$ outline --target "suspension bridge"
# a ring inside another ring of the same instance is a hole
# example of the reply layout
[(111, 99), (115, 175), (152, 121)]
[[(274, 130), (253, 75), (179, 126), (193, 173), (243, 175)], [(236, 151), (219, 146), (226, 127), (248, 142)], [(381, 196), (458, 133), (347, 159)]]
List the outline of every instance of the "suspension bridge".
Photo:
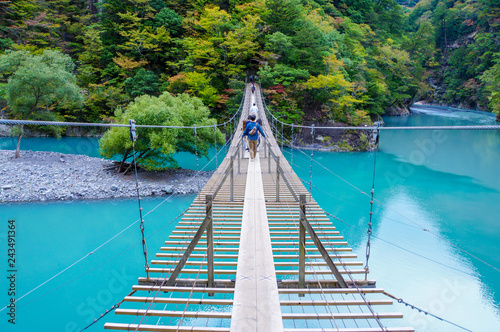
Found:
[[(154, 259), (146, 263), (145, 276), (139, 277), (138, 282), (115, 310), (114, 322), (108, 322), (103, 326), (109, 330), (146, 331), (314, 331), (370, 332), (381, 331), (400, 332), (415, 331), (410, 327), (395, 327), (403, 314), (392, 311), (392, 302), (368, 275), (368, 268), (360, 261), (295, 173), (281, 152), (264, 112), (264, 106), (258, 89), (253, 93), (247, 88), (242, 104), (240, 120), (225, 158), (211, 178), (195, 199)], [(250, 107), (253, 103), (257, 104), (266, 138), (261, 140), (255, 162), (250, 162), (242, 140), (242, 120), (247, 118)]]

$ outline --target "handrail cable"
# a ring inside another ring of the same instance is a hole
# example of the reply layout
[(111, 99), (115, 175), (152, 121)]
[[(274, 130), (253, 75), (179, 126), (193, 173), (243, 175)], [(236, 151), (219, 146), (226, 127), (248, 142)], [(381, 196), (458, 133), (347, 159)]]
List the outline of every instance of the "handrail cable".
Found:
[[(329, 241), (327, 243), (333, 251), (334, 254), (337, 260), (339, 261), (347, 275), (356, 289), (360, 296), (363, 300), (378, 324), (382, 330), (382, 331), (386, 331), (386, 328), (385, 328), (380, 320), (375, 313), (372, 307), (369, 303), (368, 301), (350, 272), (340, 256), (339, 255), (337, 251)], [(323, 234), (326, 238), (324, 231), (320, 226), (320, 232), (323, 232)]]
[[(380, 204), (389, 210), (395, 213), (414, 224), (418, 226), (423, 230), (436, 237), (436, 238), (440, 238), (439, 235), (424, 227), (417, 222), (406, 216), (377, 199), (374, 199), (374, 201)], [(370, 198), (371, 196), (347, 180), (343, 178), (315, 159), (314, 162), (333, 175), (353, 188), (361, 194)], [(500, 272), (500, 268), (498, 268), (471, 253), (455, 244), (448, 242), (451, 246), (461, 251), (471, 257), (490, 267), (499, 272)], [(298, 151), (307, 156), (303, 149), (296, 147)], [(383, 127), (378, 128), (382, 129)]]
[(473, 331), (462, 326), (445, 319), (413, 305), (405, 301), (401, 298), (397, 298), (397, 297), (383, 290), (383, 294), (397, 301), (397, 302), (405, 305), (411, 307), (411, 309), (417, 310), (418, 312), (423, 313), (430, 316), (447, 323), (466, 331), (472, 332)]
[[(0, 124), (11, 125), (37, 125), (46, 126), (44, 125), (53, 126), (72, 126), (95, 127), (131, 127), (130, 124), (99, 123), (73, 122), (49, 121), (22, 120), (12, 119), (0, 119)], [(153, 125), (135, 125), (135, 127), (140, 128), (152, 128), (175, 129), (192, 129), (192, 126), (175, 126)], [(226, 121), (222, 123), (215, 125), (217, 127), (224, 126), (232, 121), (240, 112), (245, 99), (245, 95), (246, 87), (244, 88), (242, 100), (238, 109), (233, 115), (233, 116)], [(197, 125), (197, 129), (204, 128), (212, 128), (214, 125)]]
[[(70, 280), (65, 283), (61, 284), (49, 291), (39, 296), (38, 297), (20, 305), (19, 308), (23, 307), (29, 304), (34, 302), (39, 299), (79, 279), (95, 270), (104, 265), (112, 261), (116, 258), (124, 254), (141, 243), (142, 242), (137, 242), (126, 249), (115, 255), (114, 256), (82, 274)], [(184, 215), (188, 210), (187, 208), (186, 210), (173, 219), (168, 223), (163, 226), (145, 238), (152, 237), (178, 219)], [(115, 307), (114, 309), (116, 309), (116, 305)]]
[[(384, 239), (379, 236), (372, 234), (372, 237), (377, 239), (390, 245), (414, 255), (442, 266), (470, 276), (474, 277), (474, 275), (466, 271), (458, 269), (454, 267), (425, 256), (414, 251), (405, 248), (401, 246), (389, 241)], [(326, 211), (324, 211), (326, 215), (352, 228), (355, 228), (360, 229), (360, 226), (355, 225), (351, 224), (340, 218)]]
[[(331, 247), (336, 257), (341, 264), (359, 293), (361, 297), (364, 301), (367, 306), (380, 327), (384, 332), (386, 330), (373, 310), (373, 309), (361, 291), (351, 275), (343, 262), (339, 256), (336, 250), (332, 245)], [(312, 136), (314, 131), (314, 130), (314, 126), (312, 129)], [(265, 105), (264, 104), (264, 108), (269, 111)], [(320, 285), (321, 290), (322, 288), (321, 283), (319, 283)], [(304, 249), (307, 250), (305, 246), (305, 243), (304, 245)], [(280, 139), (284, 140), (284, 136)], [(312, 192), (311, 194), (311, 200), (312, 198)], [(288, 205), (288, 202), (285, 203)], [(311, 158), (311, 162), (312, 164), (312, 160)], [(330, 314), (332, 314), (331, 312), (330, 310)], [(323, 289), (322, 292), (324, 293)], [(278, 132), (277, 129), (276, 132)], [(314, 268), (313, 271), (315, 271)], [(312, 181), (311, 184), (312, 186)], [(321, 229), (323, 232), (322, 228)]]
[[(165, 285), (168, 280), (169, 276), (175, 268), (173, 265), (169, 270), (165, 272), (165, 276), (162, 281), (160, 286), (156, 292), (148, 307), (146, 309), (144, 313), (135, 330), (136, 331), (138, 330), (143, 321), (151, 307), (151, 306), (155, 304), (155, 300), (158, 295), (161, 291), (161, 287)], [(191, 289), (190, 295), (188, 301), (192, 296), (194, 289), (196, 286), (196, 281), (199, 275), (202, 268), (203, 263), (208, 254), (208, 250), (202, 260), (200, 265), (196, 279)], [(184, 310), (178, 325), (177, 328), (177, 332), (184, 319), (185, 312), (190, 303), (187, 303)], [(240, 144), (242, 143), (240, 138), (236, 146), (236, 153), (239, 153), (238, 149)], [(181, 255), (181, 251), (179, 251), (177, 258), (179, 259)], [(232, 138), (233, 136), (237, 130), (237, 126), (233, 132)], [(234, 152), (230, 159), (234, 158), (235, 154)], [(227, 173), (227, 169), (226, 171), (223, 173)], [(186, 239), (186, 244), (188, 242)], [(158, 324), (160, 320), (156, 323)]]
[[(29, 291), (16, 299), (15, 304), (20, 300), (44, 285), (68, 270), (93, 254), (97, 251), (101, 249), (120, 235), (137, 223), (141, 220), (139, 218), (132, 223), (126, 227), (106, 241), (94, 249), (90, 252), (79, 259), (62, 270)], [(176, 193), (172, 193), (143, 216), (145, 217), (152, 213), (162, 205), (178, 194)], [(204, 170), (214, 159), (214, 157), (204, 165), (205, 166), (192, 177), (187, 180), (185, 184), (187, 184), (196, 179)], [(8, 307), (6, 306), (2, 308), (1, 307), (0, 312), (4, 311)], [(221, 150), (217, 153), (221, 153), (222, 149)], [(226, 145), (230, 142), (228, 141)]]

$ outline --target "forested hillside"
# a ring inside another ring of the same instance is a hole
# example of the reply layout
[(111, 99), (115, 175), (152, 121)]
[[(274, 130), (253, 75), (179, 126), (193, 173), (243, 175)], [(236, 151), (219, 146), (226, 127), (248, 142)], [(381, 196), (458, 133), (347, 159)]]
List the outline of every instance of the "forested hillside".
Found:
[[(413, 8), (400, 6), (395, 0), (254, 0), (207, 1), (203, 0), (0, 0), (0, 107), (9, 117), (42, 118), (49, 113), (51, 118), (82, 121), (110, 121), (117, 109), (124, 107), (141, 95), (159, 96), (166, 92), (176, 94), (185, 92), (200, 99), (221, 122), (237, 105), (245, 76), (258, 73), (266, 95), (287, 122), (338, 121), (354, 125), (368, 123), (384, 112), (404, 111), (414, 101), (421, 98), (499, 111), (500, 99), (498, 51), (499, 5), (493, 0), (474, 2), (423, 0)], [(58, 75), (59, 82), (80, 88), (82, 98), (56, 98), (49, 91), (46, 98), (32, 97), (31, 104), (14, 93), (12, 82), (33, 81), (38, 65)], [(412, 7), (416, 2), (407, 1)]]
[(500, 112), (500, 1), (496, 0), (460, 1), (421, 0), (408, 15), (405, 26), (407, 33), (408, 42), (402, 46), (407, 49), (416, 67), (421, 67), (423, 77), (430, 85), (431, 89), (423, 97), (430, 101), (462, 107)]

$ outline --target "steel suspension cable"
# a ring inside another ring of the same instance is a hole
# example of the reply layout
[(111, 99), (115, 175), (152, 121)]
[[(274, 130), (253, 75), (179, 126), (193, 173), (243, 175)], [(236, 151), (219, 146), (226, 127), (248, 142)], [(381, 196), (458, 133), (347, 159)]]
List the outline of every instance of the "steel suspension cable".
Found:
[(437, 319), (442, 321), (459, 328), (466, 331), (472, 332), (472, 330), (466, 328), (458, 324), (452, 322), (443, 318), (433, 314), (416, 306), (409, 303), (405, 301), (401, 298), (397, 298), (397, 297), (385, 291), (384, 290), (383, 294), (395, 300), (399, 303), (411, 307), (411, 309), (417, 310), (418, 312), (423, 313)]
[[(437, 234), (436, 234), (408, 217), (402, 214), (398, 211), (392, 208), (381, 201), (377, 199), (374, 199), (374, 202), (376, 202), (407, 220), (416, 225), (423, 230), (431, 234), (437, 238), (442, 238)], [(332, 175), (333, 175), (357, 191), (361, 194), (370, 198), (371, 200), (371, 196), (347, 180), (343, 178), (316, 160), (313, 161)], [(451, 246), (461, 251), (467, 255), (471, 257), (497, 271), (500, 272), (500, 268), (498, 268), (464, 249), (450, 242), (448, 242)], [(307, 156), (307, 154), (299, 148), (297, 148), (298, 151)], [(378, 128), (383, 130), (383, 127)]]
[(133, 150), (133, 157), (135, 176), (136, 190), (139, 210), (140, 222), (140, 228), (142, 236), (142, 244), (143, 252), (145, 260), (145, 265), (144, 265), (147, 276), (149, 279), (149, 268), (147, 256), (147, 246), (144, 231), (145, 229), (144, 224), (144, 220), (142, 214), (143, 209), (141, 206), (141, 200), (139, 186), (138, 176), (137, 171), (137, 167), (135, 147), (135, 142), (132, 142)]
[(193, 125), (194, 139), (195, 154), (196, 158), (196, 169), (198, 172), (199, 167), (198, 160), (197, 140), (197, 133), (196, 126), (195, 124)]
[[(312, 184), (313, 176), (313, 162), (314, 158), (313, 153), (314, 153), (314, 149), (311, 149), (310, 162), (310, 178), (309, 187), (309, 191), (311, 194), (312, 196)], [(315, 138), (314, 133), (314, 123), (311, 129), (312, 143), (314, 145)]]
[[(318, 287), (320, 288), (322, 298), (326, 301), (326, 306), (332, 318), (332, 320), (335, 325), (336, 330), (339, 331), (339, 328), (331, 310), (331, 307), (329, 303), (326, 295), (324, 291), (319, 277), (316, 272), (316, 270), (309, 257), (308, 260), (310, 267), (313, 272), (318, 283)], [(292, 213), (292, 209), (288, 201), (285, 201), (288, 213), (290, 217), (289, 218), (293, 223), (296, 229), (298, 230), (299, 226), (296, 221)], [(301, 240), (299, 236), (299, 245), (302, 244), (305, 252), (307, 256), (309, 256), (307, 247), (305, 242)], [(289, 238), (293, 240), (291, 231), (289, 231)], [(274, 177), (273, 178), (273, 182), (275, 182)], [(304, 311), (303, 305), (302, 308)], [(307, 319), (306, 322), (307, 325)], [(301, 213), (303, 212), (298, 212)]]
[[(380, 327), (384, 332), (386, 330), (373, 310), (371, 306), (368, 302), (365, 297), (360, 290), (357, 284), (350, 273), (349, 272), (334, 247), (332, 245), (331, 247), (336, 257), (341, 264), (354, 285), (370, 311)], [(311, 176), (310, 187), (312, 187), (312, 166), (313, 156), (311, 151)], [(314, 142), (314, 123), (311, 127), (311, 132), (313, 140), (313, 144)], [(277, 119), (273, 116), (273, 119)], [(312, 199), (312, 194), (311, 196), (311, 201)]]
[[(365, 276), (365, 280), (367, 280), (367, 278), (369, 271), (369, 261), (370, 255), (371, 245), (370, 241), (372, 233), (372, 226), (373, 210), (375, 186), (376, 170), (377, 149), (375, 149), (374, 154), (373, 174), (372, 181), (371, 197), (370, 204), (369, 220), (367, 234), (366, 255)], [(378, 129), (377, 131), (377, 140), (379, 136), (379, 134)]]
[[(18, 298), (16, 299), (16, 303), (20, 300), (33, 292), (68, 270), (93, 254), (104, 247), (130, 228), (141, 220), (137, 219), (112, 237), (79, 259), (51, 277)], [(154, 207), (147, 213), (143, 216), (145, 217), (157, 210), (161, 206), (171, 199), (173, 197), (177, 195), (175, 192), (167, 197), (161, 202)], [(213, 161), (215, 157), (214, 157), (199, 171), (192, 177), (187, 180), (186, 183), (187, 184), (193, 181), (198, 178), (202, 171)], [(8, 307), (6, 306), (2, 308), (1, 307), (0, 312), (4, 311)]]
[(214, 146), (216, 150), (216, 168), (218, 168), (218, 160), (217, 156), (218, 152), (217, 143), (217, 129), (215, 125), (214, 126)]
[[(57, 290), (77, 280), (101, 267), (114, 260), (118, 257), (124, 254), (133, 248), (141, 243), (140, 241), (136, 243), (128, 247), (128, 248), (113, 256), (109, 259), (91, 269), (80, 275), (72, 279), (67, 282), (60, 285), (30, 301), (23, 304), (19, 306), (19, 308), (23, 307), (31, 303), (32, 303), (41, 298), (52, 293)], [(171, 220), (171, 221), (152, 233), (147, 238), (151, 237), (155, 235), (169, 225), (184, 215), (188, 210), (186, 210), (175, 218)]]

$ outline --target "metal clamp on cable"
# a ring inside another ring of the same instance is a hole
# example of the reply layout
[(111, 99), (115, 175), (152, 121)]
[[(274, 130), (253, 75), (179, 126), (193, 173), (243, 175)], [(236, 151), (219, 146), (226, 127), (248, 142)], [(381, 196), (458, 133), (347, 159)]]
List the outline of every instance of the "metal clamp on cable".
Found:
[(378, 122), (374, 122), (375, 127), (373, 131), (373, 140), (375, 144), (376, 145), (378, 146), (380, 134), (380, 122), (376, 121)]
[(136, 124), (135, 120), (131, 119), (129, 120), (130, 130), (130, 139), (133, 143), (134, 142), (136, 141), (138, 137), (136, 133), (136, 129), (135, 124)]

